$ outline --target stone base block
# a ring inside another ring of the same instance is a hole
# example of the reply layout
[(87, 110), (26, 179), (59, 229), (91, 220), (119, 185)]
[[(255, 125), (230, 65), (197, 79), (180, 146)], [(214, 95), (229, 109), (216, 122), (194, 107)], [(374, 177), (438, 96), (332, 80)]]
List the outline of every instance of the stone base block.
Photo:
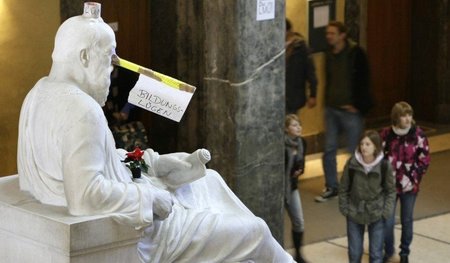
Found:
[(27, 193), (19, 190), (18, 174), (0, 178), (0, 261), (8, 263), (33, 262), (58, 263), (85, 263), (89, 262), (102, 263), (125, 262), (130, 263), (139, 262), (136, 246), (140, 232), (129, 226), (121, 225), (108, 216), (75, 217), (70, 215), (65, 207), (50, 206), (42, 204)]

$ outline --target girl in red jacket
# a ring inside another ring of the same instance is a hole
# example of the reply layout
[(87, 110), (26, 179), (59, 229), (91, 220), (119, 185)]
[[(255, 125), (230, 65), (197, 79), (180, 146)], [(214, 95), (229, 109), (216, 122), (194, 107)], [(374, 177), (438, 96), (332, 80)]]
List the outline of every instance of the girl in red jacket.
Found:
[[(413, 236), (413, 212), (416, 198), (419, 191), (419, 187), (422, 177), (426, 172), (430, 162), (429, 150), (429, 146), (427, 138), (421, 128), (415, 125), (412, 106), (405, 102), (398, 102), (393, 107), (391, 113), (392, 126), (383, 129), (380, 134), (382, 138), (385, 157), (389, 160), (393, 168), (393, 173), (396, 180), (397, 198), (400, 202), (400, 218), (402, 227), (401, 234), (400, 253), (401, 263), (408, 263), (408, 257), (410, 253), (410, 246)], [(394, 253), (394, 234), (395, 212), (390, 219), (386, 220), (385, 227), (385, 251), (384, 262), (387, 262)]]

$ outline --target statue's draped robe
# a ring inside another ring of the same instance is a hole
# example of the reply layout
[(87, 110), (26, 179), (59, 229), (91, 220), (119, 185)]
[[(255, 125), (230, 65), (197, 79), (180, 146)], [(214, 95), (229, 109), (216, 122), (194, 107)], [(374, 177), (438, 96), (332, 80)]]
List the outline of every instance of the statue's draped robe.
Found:
[[(158, 220), (153, 213), (153, 200), (160, 187), (151, 176), (133, 182), (129, 169), (120, 161), (125, 158), (123, 150), (116, 150), (114, 141), (101, 108), (91, 97), (76, 87), (64, 82), (54, 83), (43, 77), (28, 94), (23, 104), (19, 123), (18, 168), (21, 189), (29, 192), (42, 203), (59, 206), (67, 206), (71, 215), (87, 215), (110, 214), (118, 221), (142, 229), (143, 234), (137, 248), (142, 261), (149, 262), (293, 262), (291, 258), (272, 237), (266, 224), (250, 212), (230, 190), (216, 172), (208, 169), (204, 177), (173, 192), (174, 204), (172, 212), (166, 220)], [(154, 164), (159, 155), (151, 150), (146, 150), (144, 157), (147, 163)], [(150, 175), (155, 173), (154, 167), (150, 167)]]

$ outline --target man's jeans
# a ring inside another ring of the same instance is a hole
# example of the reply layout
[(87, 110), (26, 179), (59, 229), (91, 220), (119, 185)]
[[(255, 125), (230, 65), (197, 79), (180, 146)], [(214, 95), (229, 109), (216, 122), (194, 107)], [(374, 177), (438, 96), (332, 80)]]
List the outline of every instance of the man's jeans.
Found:
[(325, 147), (323, 157), (323, 168), (325, 175), (326, 184), (325, 185), (327, 188), (338, 189), (337, 169), (337, 164), (336, 157), (339, 144), (339, 138), (341, 134), (345, 134), (347, 142), (347, 149), (352, 155), (358, 145), (363, 128), (363, 119), (360, 113), (353, 113), (338, 109), (327, 107), (325, 110)]
[[(412, 243), (413, 235), (413, 215), (416, 198), (418, 194), (410, 193), (404, 193), (397, 196), (397, 200), (400, 200), (400, 207), (401, 231), (401, 238), (400, 251), (399, 255), (403, 255), (408, 256), (410, 253), (410, 244)], [(391, 217), (385, 221), (385, 255), (390, 256), (394, 255), (394, 233), (395, 217), (395, 213)]]
[[(358, 224), (354, 222), (347, 217), (348, 250), (349, 262), (352, 263), (360, 263), (362, 258), (363, 250), (363, 246), (365, 226), (364, 224)], [(383, 258), (382, 250), (383, 244), (383, 240), (384, 228), (383, 219), (381, 219), (368, 225), (369, 243), (369, 261), (372, 263), (381, 263)]]

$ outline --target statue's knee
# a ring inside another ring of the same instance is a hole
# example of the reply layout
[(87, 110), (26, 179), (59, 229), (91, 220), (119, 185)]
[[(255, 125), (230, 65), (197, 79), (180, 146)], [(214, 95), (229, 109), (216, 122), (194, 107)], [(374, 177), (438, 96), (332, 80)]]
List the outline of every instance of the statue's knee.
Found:
[(206, 172), (205, 177), (209, 180), (217, 180), (222, 181), (223, 179), (220, 174), (216, 171), (212, 169), (207, 169)]

